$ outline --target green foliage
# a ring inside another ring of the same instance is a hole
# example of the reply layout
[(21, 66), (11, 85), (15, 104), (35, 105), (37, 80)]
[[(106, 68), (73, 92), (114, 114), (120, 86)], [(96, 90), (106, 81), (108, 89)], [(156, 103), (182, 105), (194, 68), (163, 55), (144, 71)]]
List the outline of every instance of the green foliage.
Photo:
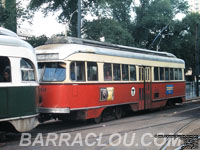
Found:
[(131, 18), (130, 12), (131, 8), (132, 0), (125, 0), (127, 1), (119, 0), (108, 0), (108, 6), (111, 10), (113, 19), (117, 21), (122, 25), (125, 27), (128, 27), (129, 24), (130, 26), (131, 20), (130, 21)]
[(26, 41), (32, 45), (34, 47), (41, 46), (39, 45), (44, 45), (45, 43), (48, 39), (45, 35), (41, 35), (43, 36), (35, 37), (35, 36), (27, 38)]
[(113, 20), (113, 19), (102, 18), (98, 20), (94, 20), (90, 22), (86, 22), (84, 25), (84, 32), (86, 36), (87, 39), (90, 39), (99, 41), (100, 39), (100, 38), (104, 37), (106, 42), (112, 43), (115, 44), (128, 45), (132, 45), (133, 47), (133, 39), (131, 35), (128, 31), (127, 29), (122, 28), (122, 27), (118, 22)]
[(120, 1), (122, 0), (102, 0), (98, 1), (92, 1), (93, 5), (93, 7), (90, 12), (92, 12), (92, 14), (94, 14), (98, 15), (98, 19), (92, 21), (84, 20), (83, 25), (83, 31), (87, 38), (95, 40), (100, 40), (101, 37), (104, 37), (105, 41), (108, 42), (115, 44), (130, 45), (134, 45), (133, 40), (133, 38), (130, 31), (131, 29), (131, 14), (130, 16), (131, 6), (132, 0)]
[[(196, 69), (195, 58), (195, 52), (197, 28), (197, 24), (199, 24), (199, 31), (200, 29), (200, 14), (196, 13), (192, 13), (187, 15), (186, 16), (182, 21), (177, 21), (177, 20), (172, 22), (169, 29), (172, 34), (168, 35), (165, 35), (160, 45), (160, 49), (164, 51), (167, 51), (174, 54), (179, 58), (181, 58), (185, 60), (186, 66), (186, 71), (191, 68), (194, 70)], [(198, 36), (200, 37), (200, 33)]]
[[(192, 68), (193, 72), (194, 73), (196, 69), (195, 58), (196, 42), (196, 36), (200, 37), (200, 14), (198, 13), (191, 13), (184, 18), (182, 22), (182, 33), (181, 31), (182, 36), (181, 43), (180, 56), (182, 58), (186, 61), (186, 69)], [(197, 35), (197, 30), (199, 30), (199, 35)]]
[[(156, 36), (157, 35), (161, 32), (164, 27), (168, 27), (167, 25), (171, 23), (176, 14), (180, 12), (184, 13), (188, 12), (184, 9), (187, 9), (187, 3), (184, 3), (184, 6), (183, 4), (184, 0), (174, 0), (176, 1), (168, 0), (155, 0), (151, 1), (145, 0), (140, 0), (141, 4), (141, 5), (137, 7), (133, 7), (136, 13), (135, 25), (133, 27), (133, 37), (135, 37), (135, 43), (139, 46), (148, 48), (151, 44)], [(156, 44), (157, 45), (159, 41), (156, 41), (155, 46), (154, 44), (152, 49), (156, 49)], [(165, 29), (165, 33), (169, 32), (169, 28)]]
[(5, 3), (5, 8), (8, 14), (8, 16), (5, 22), (3, 23), (5, 23), (5, 27), (8, 29), (13, 30), (11, 31), (16, 32), (17, 30), (17, 13), (16, 4), (16, 0), (6, 0)]
[[(18, 27), (22, 24), (19, 23), (21, 22), (33, 19), (31, 18), (34, 16), (28, 12), (30, 11), (24, 9), (22, 6), (21, 2), (17, 2), (16, 4), (16, 0), (7, 0), (4, 7), (0, 1), (0, 26), (4, 26), (4, 27), (13, 31), (16, 32), (17, 28), (18, 25)], [(21, 19), (18, 22), (18, 24), (17, 23), (17, 19)]]
[(9, 15), (6, 9), (5, 10), (5, 6), (4, 8), (1, 2), (0, 5), (0, 26), (4, 26), (6, 20), (8, 19)]
[[(62, 11), (58, 16), (58, 21), (61, 23), (65, 23), (69, 21), (70, 20), (70, 33), (69, 31), (70, 36), (76, 36), (77, 34), (77, 29), (76, 31), (77, 23), (77, 13), (75, 13), (74, 12), (78, 9), (77, 4), (78, 0), (64, 0), (66, 1), (60, 0), (31, 0), (29, 6), (29, 8), (33, 13), (38, 10), (41, 9), (44, 14), (45, 15), (46, 15), (50, 12), (55, 12), (61, 9)], [(72, 14), (74, 13), (74, 14), (73, 16), (70, 15)], [(69, 19), (71, 18), (71, 20)]]
[[(106, 43), (107, 42), (118, 44), (148, 48), (152, 45), (151, 49), (159, 48), (159, 51), (166, 51), (172, 53), (186, 61), (186, 68), (192, 67), (195, 70), (195, 47), (196, 25), (200, 20), (199, 14), (188, 14), (188, 5), (186, 0), (140, 0), (140, 6), (134, 6), (132, 0), (82, 0), (82, 34), (84, 38), (95, 40), (99, 40), (104, 37)], [(58, 17), (58, 21), (64, 23), (68, 22), (71, 18), (70, 26), (70, 30), (69, 34), (72, 36), (76, 36), (77, 12), (77, 0), (31, 0), (30, 7), (33, 12), (41, 8), (45, 15), (50, 12), (54, 12), (60, 10), (62, 10)], [(176, 20), (174, 18), (177, 13), (182, 13), (187, 16), (182, 21)], [(92, 20), (87, 19), (88, 14), (96, 18)]]

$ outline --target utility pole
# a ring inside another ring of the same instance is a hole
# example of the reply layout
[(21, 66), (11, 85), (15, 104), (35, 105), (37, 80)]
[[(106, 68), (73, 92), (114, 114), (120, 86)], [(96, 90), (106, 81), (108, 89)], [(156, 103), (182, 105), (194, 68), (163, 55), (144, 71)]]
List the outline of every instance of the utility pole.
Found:
[(78, 14), (77, 27), (77, 37), (80, 38), (81, 38), (81, 0), (78, 0)]
[(196, 39), (195, 50), (195, 54), (196, 68), (195, 72), (196, 78), (196, 94), (197, 98), (199, 95), (199, 79), (200, 67), (199, 56), (200, 58), (199, 45), (199, 28), (198, 30), (199, 26), (200, 25), (196, 24)]

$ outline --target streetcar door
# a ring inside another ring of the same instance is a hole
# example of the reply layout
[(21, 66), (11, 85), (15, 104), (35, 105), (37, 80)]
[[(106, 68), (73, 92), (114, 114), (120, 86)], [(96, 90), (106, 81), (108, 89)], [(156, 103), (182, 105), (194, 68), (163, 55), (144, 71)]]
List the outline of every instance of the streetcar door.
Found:
[(144, 67), (144, 109), (148, 109), (151, 108), (151, 104), (152, 98), (151, 99), (152, 95), (152, 88), (151, 84), (152, 86), (151, 81), (151, 68), (149, 67)]

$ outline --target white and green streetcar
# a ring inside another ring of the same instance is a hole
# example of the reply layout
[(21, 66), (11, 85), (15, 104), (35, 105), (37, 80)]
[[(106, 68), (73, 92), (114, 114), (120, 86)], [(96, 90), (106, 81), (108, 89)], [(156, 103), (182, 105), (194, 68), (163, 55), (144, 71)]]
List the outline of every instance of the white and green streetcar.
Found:
[(4, 130), (4, 128), (8, 124), (15, 128), (19, 132), (23, 132), (28, 131), (34, 128), (38, 124), (37, 117), (38, 115), (36, 111), (37, 104), (38, 98), (38, 88), (39, 84), (38, 79), (37, 63), (35, 54), (34, 50), (31, 45), (26, 42), (22, 40), (13, 32), (3, 28), (0, 28), (0, 130)]

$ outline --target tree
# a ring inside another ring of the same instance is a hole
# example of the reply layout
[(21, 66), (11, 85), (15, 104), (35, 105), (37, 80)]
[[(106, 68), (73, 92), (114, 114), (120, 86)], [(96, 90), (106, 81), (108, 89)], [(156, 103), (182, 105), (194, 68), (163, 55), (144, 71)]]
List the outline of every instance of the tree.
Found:
[(45, 43), (48, 39), (45, 35), (42, 35), (38, 37), (32, 36), (34, 37), (29, 37), (25, 40), (32, 45), (34, 47), (41, 46), (39, 45), (44, 45)]
[[(16, 0), (8, 0), (4, 2), (6, 3), (4, 4), (3, 5), (0, 1), (0, 25), (15, 32), (17, 31), (17, 26), (18, 28), (21, 24), (19, 23), (22, 22), (25, 20), (31, 20), (33, 16), (33, 15), (30, 14), (28, 10), (25, 10), (22, 6), (21, 2), (17, 2), (16, 4)], [(20, 21), (16, 21), (20, 19)]]
[[(131, 38), (131, 35), (127, 36), (128, 31), (129, 32), (127, 28), (129, 27), (131, 23), (130, 18), (130, 9), (132, 1), (133, 0), (120, 1), (122, 0), (82, 0), (82, 18), (83, 26), (82, 30), (85, 37), (92, 37), (97, 40), (100, 40), (93, 34), (93, 30), (97, 30), (94, 28), (98, 28), (99, 30), (103, 30), (100, 35), (97, 36), (102, 37), (106, 37), (106, 41), (107, 40), (111, 41), (111, 38), (110, 39), (108, 34), (107, 36), (106, 34), (111, 32), (105, 32), (105, 27), (110, 27), (108, 28), (116, 29), (115, 33), (111, 34), (114, 35), (119, 34), (120, 32), (124, 35), (126, 31), (126, 37)], [(76, 36), (77, 34), (77, 29), (76, 31), (77, 23), (77, 13), (73, 13), (77, 10), (77, 0), (64, 0), (66, 1), (58, 0), (46, 0), (42, 1), (36, 0), (31, 0), (30, 5), (30, 9), (34, 11), (39, 10), (42, 6), (42, 11), (46, 14), (50, 12), (54, 12), (58, 10), (62, 10), (58, 17), (59, 22), (65, 23), (71, 20), (70, 23), (70, 30), (69, 35), (72, 36)], [(92, 21), (88, 21), (86, 18), (89, 14), (99, 18)], [(126, 42), (122, 42), (118, 40), (112, 39), (112, 41), (117, 44), (122, 43), (128, 43)], [(111, 24), (105, 23), (107, 24), (103, 24), (101, 23), (105, 21), (106, 18)], [(113, 28), (110, 26), (114, 24)], [(95, 26), (99, 26), (100, 27), (95, 27)], [(72, 16), (70, 15), (75, 14)], [(118, 43), (115, 42), (117, 41)]]
[(196, 36), (200, 37), (200, 32), (197, 36), (197, 25), (199, 25), (198, 30), (200, 31), (200, 14), (198, 13), (192, 13), (188, 15), (182, 20), (182, 26), (181, 39), (179, 38), (181, 42), (181, 46), (179, 50), (179, 56), (185, 60), (186, 64), (186, 69), (192, 68), (193, 72), (193, 76), (197, 67), (195, 61), (196, 63), (195, 55), (196, 55), (195, 51), (196, 43)]
[(0, 3), (0, 26), (4, 26), (5, 22), (8, 18), (9, 16), (7, 11), (1, 2)]
[(85, 20), (84, 19), (83, 26), (83, 30), (86, 38), (92, 39), (95, 40), (100, 40), (101, 37), (105, 37), (104, 38), (106, 42), (110, 42), (114, 44), (128, 45), (132, 46), (134, 45), (133, 40), (133, 38), (130, 31), (132, 23), (131, 22), (131, 16), (130, 14), (131, 10), (131, 6), (132, 0), (120, 1), (122, 0), (101, 0), (99, 1), (93, 1), (93, 4), (90, 11), (93, 15), (97, 17), (98, 18), (91, 21)]
[[(200, 14), (196, 13), (191, 13), (187, 15), (181, 21), (177, 20), (173, 21), (170, 26), (170, 28), (169, 30), (171, 34), (168, 34), (164, 36), (160, 45), (160, 49), (163, 51), (166, 51), (172, 53), (179, 58), (183, 59), (185, 61), (186, 65), (186, 71), (192, 68), (194, 74), (196, 69), (195, 56), (196, 36), (196, 25), (199, 24), (200, 26)], [(199, 36), (200, 38), (200, 33)]]
[(92, 1), (93, 3), (93, 7), (90, 11), (90, 13), (92, 12), (94, 14), (99, 18), (97, 19), (103, 18), (107, 18), (112, 19), (116, 21), (121, 25), (126, 28), (131, 24), (131, 14), (130, 16), (132, 0), (95, 0), (97, 1)]
[(99, 41), (102, 38), (104, 38), (106, 42), (113, 43), (113, 44), (128, 45), (133, 45), (133, 39), (131, 35), (127, 29), (122, 27), (118, 22), (112, 19), (102, 18), (98, 20), (94, 20), (90, 22), (88, 20), (84, 25), (84, 33), (86, 38), (89, 39), (95, 40)]
[(4, 23), (6, 28), (11, 30), (16, 33), (17, 31), (17, 13), (16, 4), (16, 0), (6, 0), (5, 3), (5, 9), (6, 9), (8, 14), (7, 14), (8, 16)]
[(176, 14), (181, 12), (183, 13), (187, 13), (187, 9), (188, 7), (186, 2), (185, 4), (185, 0), (150, 0), (152, 1), (146, 0), (140, 0), (140, 5), (134, 8), (136, 15), (135, 21), (135, 25), (133, 27), (133, 32), (132, 36), (135, 37), (135, 43), (140, 47), (151, 48), (156, 49), (156, 45), (157, 45), (159, 41), (155, 41), (157, 42), (152, 45), (151, 44), (154, 40), (157, 35), (163, 30), (163, 34), (170, 32), (170, 26)]
[[(33, 13), (38, 10), (41, 9), (45, 16), (46, 15), (49, 13), (53, 13), (59, 10), (61, 10), (61, 12), (58, 16), (58, 21), (61, 23), (65, 23), (71, 21), (69, 25), (70, 29), (70, 32), (67, 32), (72, 36), (76, 36), (77, 34), (77, 29), (76, 31), (77, 23), (77, 13), (73, 13), (77, 11), (77, 4), (78, 0), (64, 0), (66, 1), (60, 0), (31, 0), (29, 6), (29, 8)], [(70, 15), (73, 14), (73, 16)]]

